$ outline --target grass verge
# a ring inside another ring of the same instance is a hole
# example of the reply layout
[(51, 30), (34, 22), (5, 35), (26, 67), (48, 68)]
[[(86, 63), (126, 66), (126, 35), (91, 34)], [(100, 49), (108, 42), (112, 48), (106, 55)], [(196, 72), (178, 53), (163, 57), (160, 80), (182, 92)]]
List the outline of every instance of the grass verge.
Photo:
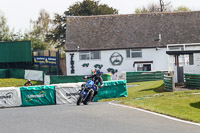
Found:
[[(27, 81), (26, 79), (21, 79), (10, 78), (6, 79), (0, 79), (0, 87), (20, 87), (24, 85)], [(33, 85), (42, 85), (45, 84), (41, 81), (31, 81)]]
[(130, 83), (127, 85), (138, 85), (140, 86), (132, 87), (128, 88), (128, 97), (125, 97), (113, 99), (106, 99), (101, 101), (113, 101), (113, 100), (117, 101), (121, 101), (121, 104), (123, 104), (135, 107), (141, 108), (152, 111), (182, 119), (200, 123), (200, 90), (181, 91), (177, 92), (164, 92), (162, 91), (163, 87), (163, 81), (151, 81), (147, 82)]

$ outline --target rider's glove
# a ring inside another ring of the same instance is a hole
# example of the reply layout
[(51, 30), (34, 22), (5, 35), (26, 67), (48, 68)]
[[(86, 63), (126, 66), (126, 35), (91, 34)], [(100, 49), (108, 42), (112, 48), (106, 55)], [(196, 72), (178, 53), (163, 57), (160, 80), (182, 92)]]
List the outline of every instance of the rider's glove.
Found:
[(104, 86), (104, 85), (103, 83), (100, 87), (99, 85), (99, 88), (103, 88)]

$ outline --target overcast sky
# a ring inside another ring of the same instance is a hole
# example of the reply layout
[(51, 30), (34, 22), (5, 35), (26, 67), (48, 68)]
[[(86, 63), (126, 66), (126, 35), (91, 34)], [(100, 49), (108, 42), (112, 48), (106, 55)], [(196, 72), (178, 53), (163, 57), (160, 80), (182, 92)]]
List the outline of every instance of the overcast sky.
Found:
[[(44, 9), (53, 16), (54, 13), (58, 13), (61, 14), (68, 9), (68, 7), (78, 1), (83, 1), (81, 0), (0, 0), (0, 15), (2, 11), (3, 13), (6, 18), (10, 28), (14, 28), (15, 30), (16, 31), (21, 30), (23, 33), (25, 29), (29, 29), (29, 25), (30, 19), (35, 20), (36, 20), (39, 15), (39, 10)], [(108, 5), (119, 10), (119, 14), (130, 14), (134, 13), (135, 9), (144, 6), (146, 7), (149, 4), (153, 3), (157, 3), (160, 1), (158, 0), (101, 0), (100, 2)], [(181, 6), (183, 5), (188, 7), (193, 10), (200, 10), (200, 0), (165, 0), (163, 1), (171, 2), (172, 6), (175, 7)]]

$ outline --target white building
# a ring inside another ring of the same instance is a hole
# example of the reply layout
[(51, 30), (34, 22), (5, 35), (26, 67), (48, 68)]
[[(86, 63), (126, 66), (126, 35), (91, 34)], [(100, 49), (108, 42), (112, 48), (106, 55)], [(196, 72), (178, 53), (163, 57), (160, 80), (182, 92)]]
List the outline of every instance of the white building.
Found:
[(120, 71), (167, 71), (170, 66), (168, 62), (168, 55), (166, 54), (167, 48), (167, 44), (175, 44), (179, 43), (182, 44), (194, 42), (195, 43), (200, 42), (199, 32), (200, 30), (200, 11), (194, 12), (170, 13), (156, 13), (142, 14), (120, 15), (89, 16), (67, 17), (66, 38), (66, 63), (67, 75), (84, 75), (91, 74), (91, 70), (93, 70), (98, 66), (104, 66), (100, 69), (105, 73), (107, 73), (111, 70), (117, 70), (118, 75)]

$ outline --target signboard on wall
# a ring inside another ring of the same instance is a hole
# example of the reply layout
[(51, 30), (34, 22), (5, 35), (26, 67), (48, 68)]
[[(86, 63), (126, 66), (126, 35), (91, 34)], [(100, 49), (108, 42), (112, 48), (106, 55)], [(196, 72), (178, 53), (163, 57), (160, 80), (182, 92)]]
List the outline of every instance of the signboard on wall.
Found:
[(57, 57), (44, 56), (34, 56), (34, 64), (39, 65), (56, 65), (56, 61), (57, 63), (56, 58)]

